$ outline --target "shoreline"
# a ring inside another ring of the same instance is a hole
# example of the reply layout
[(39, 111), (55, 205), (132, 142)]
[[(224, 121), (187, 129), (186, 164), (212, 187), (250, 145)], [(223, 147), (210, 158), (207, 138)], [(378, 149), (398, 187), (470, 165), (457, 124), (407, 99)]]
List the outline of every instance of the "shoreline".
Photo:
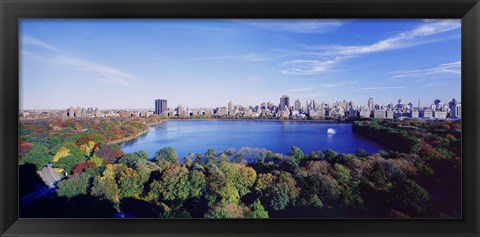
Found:
[(177, 121), (184, 121), (182, 120), (189, 121), (265, 121), (286, 122), (315, 122), (336, 123), (352, 123), (356, 120), (341, 121), (331, 120), (321, 120), (317, 119), (313, 120), (295, 120), (289, 119), (285, 120), (277, 119), (221, 119), (217, 118), (207, 119), (189, 119), (191, 118), (183, 119), (176, 118), (174, 119), (165, 119), (161, 121), (170, 121), (168, 120)]
[(162, 120), (158, 122), (149, 123), (145, 123), (145, 124), (147, 127), (147, 129), (141, 132), (134, 135), (119, 139), (109, 142), (103, 144), (110, 145), (115, 144), (119, 144), (124, 143), (142, 136), (146, 134), (150, 131), (150, 126), (158, 125), (162, 123), (163, 123), (164, 120)]
[(122, 143), (135, 139), (139, 137), (148, 133), (149, 131), (149, 129), (148, 129), (132, 136), (127, 137), (120, 139), (115, 140), (110, 142), (104, 143), (106, 145), (110, 145)]

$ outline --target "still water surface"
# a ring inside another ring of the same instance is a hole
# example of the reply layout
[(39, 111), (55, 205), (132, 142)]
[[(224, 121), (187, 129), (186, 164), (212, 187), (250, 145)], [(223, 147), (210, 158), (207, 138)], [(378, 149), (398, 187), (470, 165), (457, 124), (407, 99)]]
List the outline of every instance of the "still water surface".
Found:
[[(144, 150), (152, 157), (158, 149), (170, 146), (175, 149), (179, 157), (183, 157), (189, 153), (203, 153), (213, 147), (217, 152), (231, 148), (239, 149), (243, 147), (263, 148), (278, 153), (288, 153), (292, 146), (299, 146), (306, 154), (313, 151), (331, 149), (341, 153), (352, 153), (361, 148), (371, 153), (385, 148), (377, 143), (352, 132), (351, 123), (340, 123), (300, 121), (268, 121), (234, 120), (170, 120), (158, 125), (150, 127), (150, 131), (146, 135), (122, 144), (121, 149), (127, 153)], [(334, 130), (335, 134), (326, 134), (329, 128)]]

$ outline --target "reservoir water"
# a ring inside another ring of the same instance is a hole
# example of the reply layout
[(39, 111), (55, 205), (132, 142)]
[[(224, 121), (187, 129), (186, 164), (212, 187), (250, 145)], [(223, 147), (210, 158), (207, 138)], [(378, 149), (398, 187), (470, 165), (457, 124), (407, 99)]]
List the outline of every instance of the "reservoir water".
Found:
[(204, 153), (210, 148), (214, 148), (217, 152), (233, 148), (237, 150), (244, 147), (261, 148), (284, 154), (288, 153), (292, 146), (299, 146), (306, 154), (313, 151), (330, 149), (342, 153), (352, 153), (361, 148), (371, 153), (385, 148), (377, 143), (352, 132), (352, 123), (342, 123), (307, 121), (267, 121), (245, 120), (170, 120), (150, 127), (150, 131), (142, 137), (121, 144), (122, 151), (128, 153), (145, 150), (152, 158), (158, 149), (170, 146), (175, 149), (179, 157), (183, 157), (190, 153)]

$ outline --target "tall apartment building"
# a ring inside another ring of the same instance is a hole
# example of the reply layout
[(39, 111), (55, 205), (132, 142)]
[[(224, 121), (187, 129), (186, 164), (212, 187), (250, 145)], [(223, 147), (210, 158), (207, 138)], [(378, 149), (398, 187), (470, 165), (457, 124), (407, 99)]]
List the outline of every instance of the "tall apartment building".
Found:
[(155, 102), (155, 114), (162, 114), (167, 111), (167, 100), (165, 99), (156, 99)]

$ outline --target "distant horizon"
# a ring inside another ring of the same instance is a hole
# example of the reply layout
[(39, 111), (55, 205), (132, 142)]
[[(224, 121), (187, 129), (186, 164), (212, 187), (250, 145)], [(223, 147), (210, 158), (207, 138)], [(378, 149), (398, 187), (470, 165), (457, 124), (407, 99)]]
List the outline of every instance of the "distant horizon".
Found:
[(436, 98), (447, 104), (453, 97), (461, 102), (461, 21), (457, 19), (435, 20), (410, 19), (392, 20), (254, 20), (221, 19), (215, 20), (147, 20), (143, 19), (107, 20), (20, 19), (20, 110), (58, 110), (73, 107), (97, 107), (101, 109), (154, 109), (154, 100), (160, 98), (167, 99), (169, 108), (175, 108), (179, 105), (191, 108), (213, 108), (227, 106), (229, 101), (244, 106), (254, 106), (269, 101), (278, 105), (281, 95), (289, 95), (292, 104), (298, 97), (303, 105), (305, 101), (314, 99), (318, 102), (352, 101), (359, 105), (366, 105), (369, 98), (373, 98), (376, 104), (396, 104), (400, 97), (406, 105), (410, 102), (416, 106), (419, 99), (422, 106), (431, 105)]
[[(83, 108), (97, 108), (101, 110), (149, 110), (154, 111), (155, 109), (153, 105), (152, 108), (123, 108), (119, 107), (115, 108), (101, 108), (97, 106), (84, 106), (72, 105), (65, 108), (40, 108), (28, 109), (30, 108), (22, 109), (18, 110), (63, 110), (67, 109), (71, 107), (76, 108), (78, 107)], [(200, 106), (202, 107), (193, 107), (183, 104), (179, 104), (188, 108), (211, 108), (211, 109), (223, 107), (228, 107), (228, 101), (225, 105), (221, 105), (212, 107)], [(426, 107), (434, 104), (435, 99), (428, 103), (424, 103), (420, 100), (420, 107)], [(461, 103), (461, 99), (457, 98), (452, 98), (448, 100), (441, 100), (441, 104), (447, 104), (454, 99)], [(260, 102), (257, 104), (245, 105), (236, 103), (232, 101), (235, 105), (240, 105), (244, 107), (255, 106), (260, 106), (262, 102)], [(367, 103), (363, 104), (357, 102), (352, 100), (344, 99), (348, 102), (353, 101), (355, 106), (367, 106)], [(418, 106), (418, 100), (417, 102), (405, 100), (406, 101), (402, 101), (402, 104), (407, 104), (411, 103), (415, 106)], [(385, 104), (375, 102), (374, 97), (374, 104), (383, 106), (392, 103), (395, 105), (399, 102), (397, 98), (397, 102), (392, 102)], [(331, 102), (319, 101), (314, 101), (320, 103), (325, 102), (323, 103), (331, 104), (337, 102), (341, 102), (344, 100), (339, 100)], [(168, 98), (167, 100), (167, 109), (176, 109), (178, 105), (172, 106), (168, 105)], [(296, 99), (292, 99), (290, 96), (290, 103), (293, 107)], [(279, 104), (272, 101), (263, 101), (269, 103), (270, 102), (277, 106)], [(306, 101), (302, 101), (300, 100), (302, 107), (305, 106)], [(159, 99), (166, 99), (164, 98), (156, 98)], [(398, 98), (403, 99), (404, 98)]]

